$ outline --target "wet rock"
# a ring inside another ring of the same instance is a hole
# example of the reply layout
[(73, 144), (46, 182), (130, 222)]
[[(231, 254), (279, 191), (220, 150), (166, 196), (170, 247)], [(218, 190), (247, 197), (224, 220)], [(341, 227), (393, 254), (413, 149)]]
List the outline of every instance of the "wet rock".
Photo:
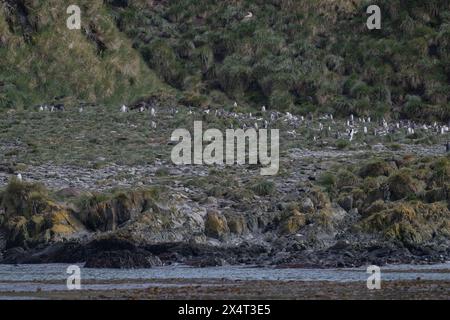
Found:
[(15, 247), (5, 251), (3, 254), (3, 260), (0, 262), (6, 264), (16, 263), (20, 263), (23, 258), (25, 257), (26, 253), (26, 251), (21, 247)]
[(226, 266), (230, 264), (224, 259), (219, 257), (205, 257), (203, 258), (186, 261), (186, 264), (194, 267), (198, 267), (202, 268), (207, 267)]
[(335, 251), (343, 251), (351, 247), (349, 242), (345, 240), (339, 240), (335, 245), (330, 248), (330, 250)]
[(341, 197), (338, 201), (338, 203), (345, 211), (350, 212), (353, 208), (353, 197), (350, 195), (346, 195), (348, 196)]
[(140, 249), (135, 249), (133, 250), (125, 250), (105, 251), (101, 251), (88, 256), (85, 265), (86, 268), (104, 268), (127, 269), (146, 268), (150, 268), (154, 266), (161, 266), (162, 264), (161, 260), (147, 251)]

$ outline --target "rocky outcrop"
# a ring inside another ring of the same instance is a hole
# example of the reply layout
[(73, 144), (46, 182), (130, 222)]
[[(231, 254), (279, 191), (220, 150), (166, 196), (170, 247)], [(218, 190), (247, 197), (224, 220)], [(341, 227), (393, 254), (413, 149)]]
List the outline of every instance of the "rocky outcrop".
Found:
[(88, 256), (85, 265), (86, 268), (110, 268), (123, 269), (146, 268), (150, 268), (154, 266), (161, 266), (162, 264), (161, 260), (147, 251), (140, 249), (136, 249), (132, 250), (126, 250), (104, 251), (97, 252), (93, 254)]
[(6, 189), (0, 196), (3, 213), (1, 218), (3, 231), (5, 236), (7, 248), (20, 247), (26, 248), (77, 237), (87, 232), (86, 228), (76, 217), (74, 212), (68, 207), (62, 204), (58, 204), (48, 196), (48, 192), (43, 186), (36, 184), (24, 183), (13, 180)]
[[(155, 188), (128, 190), (102, 194), (92, 194), (70, 190), (54, 194), (33, 186), (17, 184), (1, 193), (0, 233), (6, 241), (0, 241), (3, 263), (84, 263), (91, 268), (146, 268), (163, 264), (180, 263), (201, 267), (240, 264), (327, 267), (355, 266), (370, 263), (414, 262), (421, 261), (421, 256), (428, 261), (441, 261), (449, 256), (448, 245), (450, 215), (447, 202), (424, 203), (413, 198), (431, 196), (419, 189), (397, 201), (384, 200), (383, 187), (398, 183), (396, 175), (403, 172), (394, 172), (389, 176), (360, 178), (343, 168), (337, 178), (344, 190), (336, 195), (310, 183), (301, 184), (275, 183), (276, 192), (260, 195), (250, 192), (245, 201), (229, 196), (231, 190), (254, 186), (253, 180), (242, 182), (228, 182), (229, 188), (213, 197), (208, 186), (204, 191), (196, 185), (193, 191), (186, 188)], [(445, 182), (429, 184), (429, 190), (446, 189)], [(422, 189), (418, 175), (410, 174), (411, 181)], [(405, 186), (391, 189), (397, 197)], [(424, 247), (428, 247), (427, 252), (421, 251)]]
[(83, 223), (92, 231), (114, 231), (121, 225), (137, 217), (142, 213), (148, 210), (153, 210), (158, 211), (159, 207), (155, 206), (155, 194), (150, 190), (136, 190), (138, 191), (122, 192), (118, 193), (111, 196), (95, 195), (91, 197), (85, 198), (79, 209), (79, 220)]
[(214, 238), (218, 239), (222, 239), (226, 237), (230, 231), (228, 226), (227, 219), (223, 215), (219, 213), (214, 211), (211, 211), (207, 213), (205, 221), (205, 235)]
[(301, 213), (297, 208), (290, 208), (282, 214), (281, 221), (279, 225), (279, 233), (282, 235), (286, 235), (293, 234), (299, 231), (306, 223), (306, 218), (305, 214)]

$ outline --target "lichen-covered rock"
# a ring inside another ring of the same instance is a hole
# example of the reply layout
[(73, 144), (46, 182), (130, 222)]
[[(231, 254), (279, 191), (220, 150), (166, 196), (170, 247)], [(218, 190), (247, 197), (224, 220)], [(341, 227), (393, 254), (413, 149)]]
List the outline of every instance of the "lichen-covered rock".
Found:
[(304, 214), (300, 212), (297, 208), (288, 208), (282, 215), (278, 230), (281, 235), (287, 235), (297, 233), (306, 223), (306, 218)]
[(328, 208), (332, 205), (331, 204), (329, 196), (320, 189), (316, 187), (312, 188), (308, 194), (308, 196), (312, 201), (314, 205), (314, 209), (317, 210)]
[(315, 211), (315, 206), (313, 202), (310, 198), (306, 197), (300, 203), (300, 209), (302, 212), (309, 213), (314, 213)]
[(230, 232), (236, 235), (240, 235), (244, 234), (247, 230), (247, 225), (245, 217), (243, 215), (235, 214), (226, 214), (225, 216), (227, 221), (228, 227)]
[(93, 231), (112, 231), (116, 230), (118, 226), (130, 220), (135, 218), (142, 213), (150, 209), (157, 211), (160, 209), (155, 204), (155, 200), (158, 196), (154, 190), (136, 190), (138, 191), (121, 192), (110, 196), (100, 195), (96, 195), (84, 199), (79, 208), (79, 218), (83, 224)]
[(66, 239), (78, 234), (88, 232), (84, 226), (74, 215), (74, 214), (66, 210), (59, 210), (46, 215), (45, 219), (49, 227), (51, 237), (54, 241), (59, 240)]
[(426, 204), (415, 201), (413, 202), (407, 202), (393, 203), (386, 209), (380, 212), (375, 213), (362, 220), (358, 225), (363, 231), (376, 234), (380, 234), (390, 241), (398, 241), (408, 245), (414, 245), (423, 244), (437, 237), (449, 238), (450, 234), (450, 212), (447, 203), (443, 202), (430, 204)]
[(206, 216), (205, 223), (205, 234), (210, 237), (218, 239), (222, 239), (227, 236), (230, 230), (229, 229), (226, 218), (221, 214), (215, 211), (209, 211)]

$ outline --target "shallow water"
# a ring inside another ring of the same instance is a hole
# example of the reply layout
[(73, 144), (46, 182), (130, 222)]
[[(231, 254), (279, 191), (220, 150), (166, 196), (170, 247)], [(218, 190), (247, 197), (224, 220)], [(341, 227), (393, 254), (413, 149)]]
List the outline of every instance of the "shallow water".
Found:
[[(290, 269), (262, 268), (243, 266), (236, 266), (197, 268), (182, 265), (158, 267), (147, 269), (121, 270), (113, 269), (95, 269), (83, 268), (81, 264), (81, 281), (94, 280), (99, 283), (82, 285), (83, 289), (100, 290), (123, 289), (142, 289), (152, 287), (162, 287), (191, 285), (195, 280), (190, 281), (185, 284), (181, 283), (164, 283), (164, 279), (203, 279), (252, 280), (301, 281), (333, 281), (337, 282), (366, 281), (368, 276), (366, 268), (344, 269)], [(0, 292), (7, 292), (14, 291), (18, 292), (53, 291), (66, 290), (67, 264), (44, 264), (42, 265), (0, 265)], [(402, 280), (415, 280), (419, 278), (423, 280), (450, 280), (450, 263), (434, 265), (405, 265), (385, 266), (381, 268), (381, 275), (382, 281)], [(122, 283), (104, 283), (112, 280), (117, 281), (122, 281)], [(152, 282), (145, 282), (145, 280), (152, 280)]]

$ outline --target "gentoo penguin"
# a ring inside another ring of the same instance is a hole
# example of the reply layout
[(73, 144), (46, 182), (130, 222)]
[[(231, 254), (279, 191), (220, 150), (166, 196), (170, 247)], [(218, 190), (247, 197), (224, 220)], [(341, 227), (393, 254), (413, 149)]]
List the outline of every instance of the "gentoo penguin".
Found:
[(82, 113), (84, 111), (83, 107), (80, 107), (79, 109), (79, 113)]
[(350, 131), (349, 136), (349, 141), (352, 141), (354, 136), (355, 131), (354, 131), (353, 127)]
[(447, 141), (446, 148), (446, 152), (449, 153), (450, 151), (450, 141)]
[(155, 109), (152, 107), (151, 110), (151, 116), (154, 117), (155, 117), (156, 113)]
[(124, 113), (128, 111), (127, 107), (124, 105), (123, 104), (120, 110), (123, 114)]
[(238, 105), (236, 101), (235, 100), (234, 104), (235, 109)]
[(261, 112), (265, 113), (266, 112), (266, 108), (267, 107), (263, 106), (262, 105)]
[(273, 113), (271, 113), (271, 121), (275, 121), (276, 119), (276, 115)]
[(249, 19), (253, 17), (253, 16), (252, 12), (248, 12), (246, 16), (243, 18), (248, 19)]
[(39, 112), (44, 111), (44, 109), (42, 105), (39, 107), (39, 111), (41, 111)]
[(151, 120), (151, 125), (152, 129), (156, 129), (157, 127), (157, 126), (156, 122), (152, 121)]
[(18, 181), (22, 181), (23, 180), (22, 177), (21, 173), (18, 173), (17, 176), (16, 175)]
[(368, 130), (366, 126), (364, 128), (364, 134), (366, 134), (367, 136)]

